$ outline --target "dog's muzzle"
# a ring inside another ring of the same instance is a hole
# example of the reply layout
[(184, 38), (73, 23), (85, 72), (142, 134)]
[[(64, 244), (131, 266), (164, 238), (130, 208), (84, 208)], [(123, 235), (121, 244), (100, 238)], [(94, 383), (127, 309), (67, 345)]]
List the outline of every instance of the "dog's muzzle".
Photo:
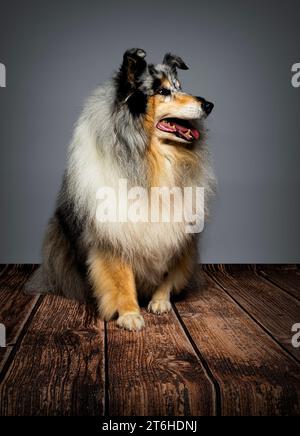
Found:
[(207, 116), (208, 115), (212, 112), (212, 111), (214, 107), (214, 104), (205, 100), (203, 97), (196, 97), (197, 100), (200, 101), (203, 109)]

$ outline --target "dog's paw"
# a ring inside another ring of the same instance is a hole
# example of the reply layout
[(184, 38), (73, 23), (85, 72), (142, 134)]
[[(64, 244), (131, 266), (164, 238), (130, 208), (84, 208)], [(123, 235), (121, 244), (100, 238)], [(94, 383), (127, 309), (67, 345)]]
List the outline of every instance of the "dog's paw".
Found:
[(152, 302), (151, 300), (148, 306), (148, 311), (153, 313), (156, 314), (162, 314), (170, 311), (172, 307), (170, 301), (166, 300), (153, 300)]
[(131, 313), (126, 313), (118, 318), (117, 323), (117, 325), (121, 328), (131, 331), (139, 331), (143, 329), (145, 325), (143, 317), (138, 313), (134, 312), (129, 312)]

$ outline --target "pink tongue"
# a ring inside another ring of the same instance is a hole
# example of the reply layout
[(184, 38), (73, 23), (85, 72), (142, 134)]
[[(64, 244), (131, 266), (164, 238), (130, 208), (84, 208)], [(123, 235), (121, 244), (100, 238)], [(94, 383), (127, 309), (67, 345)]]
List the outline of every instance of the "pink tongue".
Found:
[(185, 137), (185, 133), (187, 133), (189, 129), (191, 133), (191, 135), (195, 138), (193, 139), (198, 139), (200, 135), (199, 134), (198, 130), (190, 128), (190, 129), (187, 128), (183, 126), (176, 124), (175, 124), (177, 132)]
[(185, 139), (190, 140), (191, 139), (187, 136), (188, 130), (190, 130), (192, 137), (197, 140), (200, 136), (198, 131), (197, 129), (187, 129), (189, 128), (180, 125), (176, 123), (172, 123), (172, 127), (170, 124), (163, 122), (165, 121), (160, 121), (157, 127), (162, 130), (168, 132), (173, 133), (177, 132), (181, 137)]
[(172, 128), (170, 124), (163, 122), (165, 121), (160, 121), (157, 126), (159, 129), (167, 132), (176, 132), (175, 124)]

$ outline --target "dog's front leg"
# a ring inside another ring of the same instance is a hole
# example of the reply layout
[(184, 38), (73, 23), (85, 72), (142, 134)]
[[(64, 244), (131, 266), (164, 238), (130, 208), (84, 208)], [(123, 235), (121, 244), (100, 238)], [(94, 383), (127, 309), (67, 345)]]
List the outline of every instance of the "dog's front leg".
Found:
[(168, 276), (165, 280), (154, 293), (150, 302), (148, 306), (148, 311), (153, 313), (156, 314), (162, 314), (171, 311), (170, 295), (173, 288), (173, 283)]
[(150, 302), (148, 306), (148, 311), (157, 314), (162, 314), (170, 311), (171, 309), (170, 296), (172, 291), (178, 293), (186, 286), (191, 276), (194, 267), (195, 261), (195, 252), (193, 249), (192, 251), (183, 255), (176, 264), (174, 268), (168, 273), (163, 282), (154, 293)]
[(99, 314), (106, 320), (110, 320), (117, 312), (118, 316), (117, 325), (128, 330), (141, 330), (144, 326), (144, 320), (140, 313), (140, 309), (138, 303), (134, 275), (131, 266), (120, 259), (103, 254), (96, 250), (92, 250), (89, 256), (89, 278), (98, 304)]

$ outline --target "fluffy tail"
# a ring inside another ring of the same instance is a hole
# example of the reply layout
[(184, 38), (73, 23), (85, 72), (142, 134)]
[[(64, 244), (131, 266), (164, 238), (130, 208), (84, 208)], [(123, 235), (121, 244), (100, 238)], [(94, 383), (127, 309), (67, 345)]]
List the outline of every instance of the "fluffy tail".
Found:
[(25, 282), (24, 291), (25, 293), (31, 295), (40, 294), (51, 293), (51, 289), (46, 283), (43, 272), (42, 266), (40, 266), (30, 277), (26, 283)]
[(85, 279), (85, 275), (79, 264), (77, 251), (68, 238), (62, 228), (56, 216), (49, 222), (44, 242), (43, 251), (43, 265), (30, 277), (25, 286), (25, 292), (29, 294), (39, 294), (52, 293), (66, 296), (68, 298), (84, 301), (88, 297), (87, 289), (88, 285)]

